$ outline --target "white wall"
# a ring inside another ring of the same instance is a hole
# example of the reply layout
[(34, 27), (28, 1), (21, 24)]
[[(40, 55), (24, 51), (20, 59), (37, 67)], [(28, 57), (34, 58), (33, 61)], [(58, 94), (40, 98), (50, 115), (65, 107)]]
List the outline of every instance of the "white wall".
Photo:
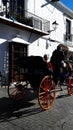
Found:
[[(28, 48), (28, 53), (29, 51), (28, 55), (38, 55), (43, 57), (45, 53), (46, 54), (48, 55), (48, 61), (49, 61), (53, 51), (56, 49), (59, 44), (58, 42), (52, 42), (48, 40), (48, 41), (44, 39), (40, 38), (39, 39), (34, 42), (35, 43), (30, 44)], [(48, 44), (48, 48), (46, 48), (46, 44)]]
[[(29, 10), (30, 11), (35, 14), (43, 18), (48, 20), (49, 22), (50, 20), (50, 30), (52, 30), (53, 29), (52, 24), (56, 19), (57, 24), (58, 23), (59, 24), (57, 29), (56, 30), (56, 31), (51, 32), (50, 35), (44, 37), (46, 38), (50, 38), (57, 41), (58, 42), (50, 42), (48, 39), (48, 47), (49, 45), (48, 49), (45, 48), (46, 44), (46, 40), (42, 39), (42, 38), (34, 42), (32, 46), (32, 44), (29, 45), (29, 55), (39, 55), (43, 56), (45, 53), (49, 55), (50, 57), (52, 53), (52, 52), (57, 46), (58, 45), (61, 43), (64, 43), (64, 35), (66, 31), (66, 18), (70, 19), (62, 13), (64, 12), (56, 8), (56, 4), (55, 2), (55, 7), (51, 5), (52, 4), (46, 2), (46, 0), (29, 0), (28, 6)], [(38, 47), (38, 43), (39, 41), (39, 45)]]
[[(50, 27), (51, 31), (53, 29), (52, 26), (52, 22), (54, 22), (56, 20), (59, 25), (59, 29), (58, 29), (54, 32), (51, 33), (49, 37), (49, 34), (48, 36), (45, 36), (45, 38), (49, 38), (50, 37), (50, 38), (54, 40), (63, 41), (63, 34), (62, 36), (63, 32), (63, 28), (65, 27), (63, 27), (62, 26), (64, 26), (63, 24), (63, 14), (54, 7), (52, 5), (48, 4), (47, 4), (45, 0), (39, 0), (41, 1), (37, 0), (29, 0), (28, 7), (30, 11), (38, 16), (43, 18), (49, 21), (50, 21), (51, 25), (50, 23)], [(29, 55), (39, 55), (43, 56), (44, 54), (48, 54), (50, 58), (52, 54), (52, 52), (56, 47), (59, 43), (50, 43), (50, 41), (48, 41), (48, 46), (49, 46), (47, 50), (46, 47), (46, 40), (41, 38), (39, 39), (32, 44), (29, 45)], [(61, 26), (60, 28), (60, 24)]]

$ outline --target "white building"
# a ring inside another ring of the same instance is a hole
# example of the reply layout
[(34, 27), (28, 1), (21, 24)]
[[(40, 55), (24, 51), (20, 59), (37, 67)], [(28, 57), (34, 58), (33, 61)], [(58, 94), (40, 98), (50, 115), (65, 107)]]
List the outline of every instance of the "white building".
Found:
[[(59, 1), (57, 2), (52, 2), (49, 0), (21, 0), (23, 1), (17, 0), (0, 0), (0, 62), (0, 70), (2, 74), (9, 77), (14, 74), (15, 70), (14, 72), (15, 67), (17, 67), (16, 59), (21, 56), (32, 55), (38, 55), (43, 57), (44, 54), (48, 54), (50, 60), (52, 53), (52, 52), (59, 44), (63, 44), (67, 46), (71, 52), (72, 50), (73, 52), (73, 12)], [(56, 28), (52, 26), (55, 21), (58, 23), (58, 27)], [(53, 1), (55, 0), (51, 0)]]
[[(30, 54), (38, 55), (36, 54), (41, 55), (43, 56), (45, 52), (46, 53), (50, 56), (51, 56), (52, 52), (56, 47), (57, 45), (61, 43), (65, 45), (69, 48), (70, 51), (73, 51), (73, 12), (68, 8), (60, 2), (55, 2), (53, 3), (48, 1), (50, 0), (40, 0), (40, 2), (35, 1), (35, 7), (33, 10), (31, 10), (32, 13), (33, 11), (36, 15), (41, 16), (41, 17), (50, 21), (50, 30), (53, 30), (52, 24), (55, 20), (58, 24), (58, 26), (56, 30), (51, 32), (49, 35), (45, 36), (45, 39), (44, 37), (40, 37), (36, 42), (36, 45), (35, 42), (31, 45), (30, 43), (29, 47), (29, 51), (30, 49), (29, 54), (32, 55)], [(34, 7), (34, 6), (32, 6), (30, 7)], [(33, 48), (33, 52), (32, 50)]]

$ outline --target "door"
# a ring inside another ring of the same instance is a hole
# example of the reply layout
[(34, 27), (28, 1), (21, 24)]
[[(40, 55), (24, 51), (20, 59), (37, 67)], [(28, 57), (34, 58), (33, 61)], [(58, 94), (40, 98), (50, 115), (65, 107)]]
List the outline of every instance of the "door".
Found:
[(9, 79), (10, 77), (9, 81), (10, 81), (12, 76), (17, 72), (19, 65), (18, 67), (18, 63), (17, 59), (22, 57), (27, 56), (27, 45), (19, 43), (10, 43), (9, 48), (9, 76), (10, 74)]

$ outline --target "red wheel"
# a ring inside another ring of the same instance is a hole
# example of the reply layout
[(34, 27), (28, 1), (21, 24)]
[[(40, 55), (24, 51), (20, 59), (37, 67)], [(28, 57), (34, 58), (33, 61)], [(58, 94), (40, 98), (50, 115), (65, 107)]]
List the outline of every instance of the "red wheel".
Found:
[(68, 93), (69, 95), (73, 95), (73, 77), (71, 77), (69, 78), (68, 89)]
[(39, 87), (38, 96), (38, 101), (40, 105), (40, 106), (43, 110), (47, 110), (51, 108), (54, 102), (56, 95), (56, 89), (55, 84), (53, 80), (50, 76), (45, 76), (42, 80)]

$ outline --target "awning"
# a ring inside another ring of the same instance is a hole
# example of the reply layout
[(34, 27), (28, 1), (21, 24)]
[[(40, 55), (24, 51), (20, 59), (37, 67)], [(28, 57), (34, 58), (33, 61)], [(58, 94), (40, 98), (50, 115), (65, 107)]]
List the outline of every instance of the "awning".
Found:
[(12, 42), (21, 43), (26, 44), (30, 44), (28, 42), (21, 38), (20, 38), (17, 37), (13, 38), (7, 41)]

